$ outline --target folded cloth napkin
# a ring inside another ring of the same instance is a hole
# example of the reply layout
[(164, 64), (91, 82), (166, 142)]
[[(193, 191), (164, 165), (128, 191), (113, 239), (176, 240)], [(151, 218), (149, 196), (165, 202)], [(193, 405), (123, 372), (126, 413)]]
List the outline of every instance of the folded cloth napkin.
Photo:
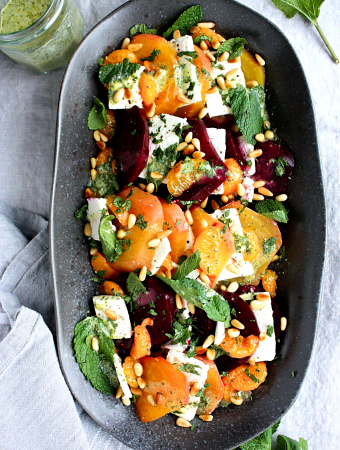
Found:
[(73, 399), (60, 370), (53, 337), (55, 328), (48, 245), (48, 222), (41, 217), (23, 210), (13, 209), (0, 202), (0, 373), (0, 450), (96, 450), (112, 449), (123, 450), (128, 448), (116, 440), (94, 422)]

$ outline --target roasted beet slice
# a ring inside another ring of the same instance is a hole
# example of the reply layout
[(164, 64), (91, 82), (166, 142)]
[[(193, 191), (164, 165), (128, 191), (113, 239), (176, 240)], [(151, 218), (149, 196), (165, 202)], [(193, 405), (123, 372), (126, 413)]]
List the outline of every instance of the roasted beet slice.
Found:
[(117, 162), (117, 167), (118, 181), (121, 188), (128, 184), (136, 179), (147, 164), (149, 153), (149, 128), (141, 110), (136, 105), (133, 108), (119, 112), (116, 116), (116, 129), (120, 131), (117, 135), (115, 154), (115, 158)]
[[(268, 141), (261, 143), (256, 144), (256, 149), (261, 149), (264, 153), (256, 160), (256, 173), (251, 178), (255, 181), (263, 180), (266, 181), (265, 187), (271, 191), (275, 195), (281, 194), (285, 192), (287, 188), (288, 180), (291, 176), (295, 165), (293, 156), (289, 149), (272, 141)], [(287, 164), (283, 166), (284, 172), (282, 176), (278, 176), (275, 172), (278, 158), (283, 158)]]
[(239, 286), (236, 292), (237, 295), (241, 295), (244, 294), (251, 292), (262, 292), (264, 291), (263, 287), (251, 285), (245, 285), (243, 286)]
[(244, 170), (248, 167), (245, 156), (244, 152), (237, 137), (230, 130), (226, 130), (226, 158), (234, 158), (240, 165), (243, 170)]
[(199, 345), (201, 345), (210, 334), (215, 334), (215, 329), (216, 323), (209, 318), (208, 317), (205, 311), (199, 308), (195, 308), (195, 320), (193, 324), (198, 329), (194, 328), (195, 333), (197, 333), (199, 338)]
[(223, 166), (224, 163), (217, 152), (211, 141), (207, 132), (206, 126), (202, 120), (198, 119), (188, 119), (188, 122), (191, 127), (190, 131), (192, 131), (194, 137), (199, 139), (201, 146), (201, 151), (205, 153), (205, 159), (209, 161), (213, 166)]
[(273, 298), (271, 298), (271, 302), (273, 313), (274, 327), (275, 333), (275, 337), (277, 341), (279, 338), (280, 331), (281, 325), (281, 318), (280, 314), (279, 309), (276, 302)]
[(208, 115), (205, 116), (203, 120), (207, 128), (215, 128), (228, 129), (236, 123), (234, 116), (234, 115), (230, 114), (228, 115), (216, 116), (212, 118)]
[(225, 372), (229, 372), (243, 364), (245, 364), (249, 358), (249, 356), (241, 359), (233, 358), (227, 355), (223, 355), (214, 360), (214, 361), (220, 373)]
[[(175, 295), (172, 289), (163, 283), (155, 277), (148, 277), (143, 283), (146, 289), (137, 299), (138, 305), (138, 309), (133, 311), (131, 315), (132, 322), (139, 326), (146, 317), (152, 318), (154, 322), (153, 326), (148, 327), (151, 338), (152, 346), (158, 346), (165, 343), (170, 339), (164, 333), (171, 333), (173, 323), (176, 311), (175, 300)], [(152, 309), (158, 315), (153, 315), (148, 312)], [(150, 303), (155, 305), (150, 308)]]
[(227, 300), (231, 310), (235, 310), (235, 314), (232, 314), (232, 317), (240, 321), (245, 327), (244, 329), (240, 331), (240, 334), (245, 337), (251, 335), (259, 336), (260, 332), (255, 316), (249, 305), (238, 295), (234, 293), (222, 292), (223, 297)]
[(124, 358), (129, 355), (133, 344), (133, 337), (130, 338), (114, 340), (114, 343), (118, 350), (119, 354), (122, 358)]

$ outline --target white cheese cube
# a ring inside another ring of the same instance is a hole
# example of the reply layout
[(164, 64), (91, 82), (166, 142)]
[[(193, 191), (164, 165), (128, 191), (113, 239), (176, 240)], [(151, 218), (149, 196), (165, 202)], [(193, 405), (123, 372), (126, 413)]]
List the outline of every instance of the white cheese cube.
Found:
[(216, 345), (220, 345), (224, 339), (225, 335), (225, 326), (224, 322), (216, 322), (215, 335), (214, 344)]
[[(109, 84), (108, 99), (108, 103), (109, 109), (129, 109), (136, 105), (140, 108), (143, 108), (143, 102), (142, 98), (140, 94), (140, 89), (139, 85), (141, 76), (145, 68), (144, 66), (141, 66), (134, 75), (124, 80), (120, 81), (116, 81)], [(121, 101), (117, 103), (113, 100), (114, 98), (114, 94), (122, 87), (130, 89), (132, 92), (132, 97), (128, 100), (125, 96)]]
[(90, 223), (91, 227), (91, 238), (95, 240), (100, 240), (98, 231), (101, 218), (102, 218), (103, 213), (106, 214), (108, 210), (107, 201), (105, 198), (88, 198), (87, 200), (88, 204), (87, 217)]
[(121, 362), (120, 357), (115, 353), (113, 356), (114, 364), (119, 382), (123, 392), (125, 398), (132, 398), (132, 394), (131, 392), (125, 376)]
[(152, 264), (150, 271), (153, 276), (159, 269), (169, 253), (171, 252), (171, 247), (168, 238), (164, 238), (156, 249), (155, 255), (153, 259)]
[[(211, 216), (212, 217), (218, 220), (220, 219), (222, 215), (226, 215), (227, 218), (232, 220), (231, 221), (229, 227), (237, 227), (239, 231), (238, 230), (238, 234), (243, 235), (243, 232), (241, 224), (239, 217), (238, 210), (235, 208), (228, 208), (230, 209), (222, 210), (218, 209), (214, 211), (214, 212), (210, 214)], [(228, 215), (225, 214), (228, 212)]]
[(222, 129), (212, 128), (207, 128), (207, 132), (210, 139), (217, 152), (222, 160), (223, 161), (225, 160), (226, 148), (226, 130)]
[[(261, 361), (271, 361), (275, 358), (276, 354), (276, 342), (274, 326), (273, 312), (271, 304), (270, 295), (269, 299), (266, 303), (266, 307), (261, 310), (253, 311), (255, 316), (261, 333), (267, 333), (268, 327), (273, 327), (271, 329), (272, 333), (271, 337), (266, 334), (266, 339), (262, 341), (259, 341), (259, 346), (254, 354), (256, 362)], [(265, 294), (269, 295), (268, 293)]]
[(221, 62), (217, 62), (214, 67), (213, 70), (212, 78), (215, 79), (220, 76), (224, 76), (229, 72), (234, 69), (238, 69), (238, 70), (232, 78), (232, 80), (242, 84), (245, 85), (245, 81), (243, 73), (241, 69), (241, 61), (236, 61), (238, 62), (231, 63), (227, 61), (223, 61)]
[(247, 177), (245, 177), (243, 181), (243, 185), (245, 189), (245, 193), (242, 197), (242, 200), (246, 200), (250, 202), (254, 201), (253, 200), (254, 190), (254, 182), (251, 178)]
[[(243, 260), (243, 254), (239, 253), (236, 253), (232, 255), (232, 256), (221, 273), (218, 279), (218, 281), (223, 281), (235, 278), (248, 276), (254, 274), (253, 266), (252, 266), (250, 262), (246, 261)], [(236, 274), (227, 269), (227, 266), (232, 263), (236, 265), (240, 270), (240, 274)]]
[(206, 96), (206, 106), (208, 110), (208, 113), (210, 117), (214, 117), (228, 114), (232, 114), (232, 109), (229, 107), (223, 104), (222, 98), (219, 92), (214, 92), (216, 93), (208, 94)]
[(248, 143), (243, 136), (241, 136), (237, 138), (239, 142), (240, 146), (247, 161), (252, 162), (248, 164), (250, 165), (246, 167), (246, 174), (249, 176), (254, 175), (256, 171), (256, 167), (255, 158), (251, 158), (247, 155), (253, 151), (254, 151), (254, 147), (253, 145)]
[[(120, 297), (113, 295), (102, 295), (93, 297), (93, 301), (95, 309), (96, 316), (102, 319), (106, 324), (110, 330), (110, 338), (115, 339), (130, 338), (133, 334), (130, 320), (127, 308), (124, 300)], [(114, 321), (108, 318), (105, 313), (105, 309), (109, 309), (113, 311), (117, 314), (117, 320)]]
[(194, 45), (192, 36), (188, 35), (184, 35), (176, 39), (171, 40), (170, 43), (173, 47), (177, 53), (187, 51), (194, 51)]
[(194, 235), (190, 226), (189, 225), (189, 229), (187, 238), (186, 242), (185, 251), (192, 249), (192, 248), (194, 244), (195, 239)]
[(196, 269), (194, 270), (188, 274), (186, 278), (192, 279), (194, 280), (198, 278), (199, 276), (199, 271)]

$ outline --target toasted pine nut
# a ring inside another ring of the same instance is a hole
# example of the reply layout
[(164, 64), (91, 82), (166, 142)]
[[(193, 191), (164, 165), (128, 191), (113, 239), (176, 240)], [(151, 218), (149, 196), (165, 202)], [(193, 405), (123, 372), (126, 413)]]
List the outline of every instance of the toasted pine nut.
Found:
[(256, 299), (260, 301), (266, 301), (270, 300), (270, 295), (265, 293), (260, 293), (256, 295)]
[(240, 335), (240, 331), (238, 329), (230, 328), (227, 331), (228, 335), (232, 338), (235, 338), (239, 336)]
[(265, 181), (261, 180), (259, 181), (255, 181), (253, 185), (255, 189), (256, 188), (263, 187), (266, 183)]
[(263, 66), (265, 65), (265, 61), (260, 55), (256, 54), (255, 53), (255, 58), (260, 65)]
[(213, 420), (213, 416), (210, 414), (202, 414), (204, 415), (199, 415), (199, 418), (204, 421), (207, 422), (211, 422)]
[(213, 54), (209, 51), (208, 52), (207, 50), (206, 55), (210, 61), (215, 61), (215, 58)]
[(132, 52), (134, 52), (140, 50), (143, 46), (143, 44), (139, 43), (137, 44), (128, 44), (127, 49)]
[(137, 376), (137, 381), (140, 388), (143, 389), (144, 389), (146, 384), (142, 377), (140, 375), (138, 378)]
[(123, 393), (122, 388), (123, 387), (119, 386), (116, 393), (115, 398), (117, 399), (121, 397)]
[(96, 254), (97, 253), (97, 249), (93, 247), (91, 247), (90, 252), (91, 257), (92, 256)]
[(164, 403), (164, 401), (165, 399), (163, 394), (159, 392), (157, 392), (156, 397), (156, 404), (159, 405), (163, 403)]
[(260, 150), (255, 150), (251, 152), (248, 154), (249, 158), (254, 158), (258, 157), (262, 155), (263, 151), (259, 149)]
[[(207, 114), (208, 113), (208, 109), (205, 107), (204, 107), (199, 111), (198, 116), (199, 119), (203, 119)], [(193, 145), (195, 145), (194, 143)]]
[(260, 341), (264, 341), (266, 338), (266, 333), (262, 332), (261, 331), (259, 338)]
[(211, 88), (207, 91), (207, 94), (212, 94), (218, 92), (218, 88), (219, 87), (215, 86)]
[(190, 133), (189, 131), (185, 138), (185, 142), (188, 143), (190, 143), (193, 137), (193, 132), (190, 131)]
[(263, 196), (259, 194), (254, 193), (253, 196), (253, 200), (258, 201), (264, 200), (264, 196)]
[(281, 331), (285, 331), (285, 330), (287, 326), (287, 318), (285, 317), (281, 317), (280, 326)]
[(235, 89), (237, 84), (236, 85), (236, 81), (232, 81), (228, 80), (226, 82), (226, 87)]
[(215, 39), (214, 38), (211, 42), (212, 47), (216, 50), (219, 48), (220, 44), (219, 40)]
[(239, 63), (241, 59), (240, 57), (235, 57), (237, 58), (231, 59), (230, 58), (229, 63), (233, 64), (238, 63)]
[(186, 418), (179, 417), (178, 419), (177, 417), (176, 424), (178, 426), (187, 428), (191, 428), (191, 426), (192, 426), (190, 422), (185, 419)]
[(277, 260), (278, 258), (279, 260), (279, 256), (278, 255), (274, 255), (271, 260), (271, 262), (273, 262)]
[(217, 82), (219, 86), (222, 90), (226, 89), (226, 86), (224, 78), (222, 76), (218, 76), (220, 77), (217, 77)]
[(216, 23), (210, 22), (206, 22), (204, 23), (199, 23), (198, 22), (197, 27), (202, 28), (210, 28), (210, 29), (214, 28), (215, 24)]
[(228, 290), (226, 286), (223, 284), (220, 286), (220, 290), (224, 292), (226, 292)]
[(227, 195), (222, 195), (221, 197), (221, 201), (224, 203), (228, 203), (229, 200)]
[(268, 131), (265, 131), (264, 135), (266, 139), (271, 140), (274, 138), (274, 133), (270, 130), (266, 130)]
[(232, 200), (234, 197), (234, 195), (230, 194), (228, 194), (227, 198), (228, 196), (228, 200)]
[(270, 122), (268, 121), (264, 121), (263, 124), (264, 129), (266, 130), (270, 129)]
[(128, 229), (130, 229), (134, 226), (136, 222), (136, 218), (135, 214), (129, 214), (128, 219)]
[(211, 200), (211, 205), (214, 210), (215, 210), (219, 209), (219, 205), (215, 200)]
[(108, 143), (108, 138), (102, 133), (100, 133), (101, 140), (106, 143), (107, 141)]
[(246, 84), (247, 87), (249, 88), (258, 86), (258, 82), (255, 80), (251, 80), (253, 81), (248, 81)]
[(151, 194), (154, 192), (155, 186), (153, 183), (149, 183), (146, 187), (146, 191)]
[(187, 307), (189, 311), (192, 315), (195, 314), (195, 305), (189, 302), (187, 303)]
[(206, 153), (197, 150), (193, 152), (192, 155), (193, 159), (200, 159), (204, 158), (205, 154)]
[(231, 320), (231, 325), (235, 328), (239, 330), (241, 330), (245, 329), (245, 327), (241, 322), (236, 319), (232, 319), (234, 320)]
[(238, 183), (237, 188), (237, 194), (242, 197), (243, 196), (245, 195), (245, 191), (246, 192), (244, 187), (242, 183)]
[(164, 230), (164, 231), (157, 233), (157, 238), (161, 240), (169, 236), (172, 232), (172, 230)]
[(193, 220), (192, 215), (190, 211), (191, 210), (186, 210), (185, 213), (185, 217), (189, 225), (192, 225), (193, 224)]
[(198, 382), (194, 382), (190, 390), (190, 396), (194, 396), (199, 392), (200, 388), (200, 386)]
[(140, 271), (139, 274), (139, 280), (141, 281), (145, 281), (147, 272), (147, 267), (145, 266), (143, 266)]
[(173, 33), (173, 39), (179, 39), (181, 36), (181, 34), (179, 30), (175, 30)]
[(264, 187), (262, 187), (258, 189), (258, 192), (263, 195), (266, 196), (272, 197), (273, 195), (273, 193)]
[(238, 275), (239, 274), (241, 273), (240, 269), (234, 264), (230, 264), (225, 267), (231, 272)]
[(254, 300), (250, 302), (250, 306), (252, 310), (257, 311), (257, 310), (261, 310), (266, 307), (267, 303), (268, 302), (256, 300)]
[(124, 97), (125, 93), (125, 89), (122, 87), (116, 91), (113, 97), (113, 101), (116, 103), (118, 103), (122, 101)]
[(126, 235), (126, 234), (125, 230), (121, 229), (119, 230), (118, 230), (116, 235), (118, 239), (123, 239)]
[(134, 370), (137, 377), (141, 377), (143, 373), (143, 366), (138, 362), (134, 364)]
[(98, 339), (94, 336), (91, 341), (91, 345), (93, 350), (97, 352), (99, 349), (99, 344)]
[(97, 175), (97, 171), (95, 169), (91, 169), (90, 173), (91, 175), (91, 179), (94, 180), (95, 180), (95, 179)]
[(177, 145), (176, 150), (178, 152), (183, 150), (189, 145), (185, 142), (181, 142), (181, 143)]
[(226, 74), (226, 80), (228, 81), (232, 81), (232, 80), (238, 71), (239, 69), (237, 68), (235, 68), (231, 70)]
[(101, 140), (100, 138), (100, 134), (99, 130), (95, 130), (93, 134), (93, 137), (97, 142)]
[(244, 402), (243, 401), (241, 398), (235, 397), (231, 397), (230, 400), (232, 403), (239, 406), (240, 405)]
[(106, 147), (106, 143), (105, 143), (101, 141), (97, 141), (96, 144), (100, 149), (100, 150), (104, 150)]
[(176, 303), (176, 308), (178, 309), (182, 309), (183, 307), (182, 300), (181, 298), (177, 293), (175, 297)]
[(166, 276), (164, 272), (160, 270), (159, 269), (158, 275), (164, 277), (165, 279)]
[(208, 201), (208, 196), (201, 204), (200, 206), (204, 209), (207, 205)]
[(200, 44), (200, 48), (203, 50), (208, 50), (208, 46), (205, 41), (201, 41)]
[(125, 88), (125, 98), (129, 100), (132, 98), (133, 93), (131, 89), (127, 88)]
[(181, 93), (177, 95), (177, 100), (182, 103), (189, 104), (191, 103), (191, 101), (188, 97)]
[(253, 366), (254, 364), (255, 366), (255, 358), (256, 357), (252, 356), (248, 359), (248, 362), (247, 360), (248, 364)]
[(203, 229), (204, 228), (208, 227), (208, 223), (205, 219), (201, 219), (200, 221), (200, 225)]
[(88, 198), (92, 197), (93, 193), (91, 189), (90, 188), (86, 188), (84, 193), (86, 198)]
[(197, 346), (195, 349), (195, 353), (199, 355), (203, 354), (205, 353), (207, 349), (206, 349), (201, 346)]
[(220, 43), (221, 41), (221, 43), (225, 41), (226, 39), (222, 36), (219, 34), (217, 34), (217, 36)]
[(140, 388), (130, 387), (130, 389), (131, 393), (137, 396), (141, 396), (142, 394), (142, 390)]
[(121, 48), (122, 49), (126, 49), (130, 43), (130, 39), (129, 38), (125, 38), (123, 41)]
[(151, 172), (150, 174), (151, 178), (159, 180), (163, 179), (164, 177), (163, 175), (157, 172)]
[(155, 103), (151, 103), (153, 104), (147, 109), (146, 115), (148, 118), (152, 118), (155, 114), (155, 111), (156, 107)]
[(218, 60), (220, 62), (222, 62), (228, 60), (229, 56), (229, 53), (227, 52), (222, 53), (219, 57)]
[(86, 223), (84, 227), (84, 235), (88, 237), (91, 235), (92, 231), (91, 225), (88, 223)]
[(142, 183), (139, 183), (138, 186), (140, 189), (145, 191), (146, 189), (146, 185)]
[(235, 290), (237, 290), (239, 286), (237, 282), (235, 281), (233, 282), (231, 282), (228, 286), (227, 291), (233, 293), (237, 291)]
[(192, 153), (195, 149), (194, 145), (190, 143), (191, 144), (188, 144), (186, 148), (183, 151), (183, 155), (186, 156)]
[(198, 26), (194, 26), (190, 29), (190, 33), (193, 34), (194, 34), (200, 31), (200, 28)]
[(150, 394), (147, 396), (147, 401), (153, 406), (155, 406), (156, 405), (154, 397)]
[(197, 150), (199, 150), (201, 149), (200, 140), (197, 138), (193, 138), (191, 142), (192, 146), (193, 144), (194, 146)]
[(203, 272), (202, 273), (201, 271), (200, 276), (201, 281), (209, 285), (210, 284), (210, 280), (208, 276)]
[(276, 201), (283, 202), (287, 200), (288, 198), (289, 197), (285, 194), (281, 194), (275, 197), (275, 199)]
[(148, 246), (151, 248), (158, 247), (161, 241), (159, 238), (155, 238), (153, 239), (148, 242)]
[(208, 360), (212, 361), (214, 360), (216, 355), (216, 351), (214, 349), (208, 348), (206, 352), (206, 356)]
[(172, 276), (171, 271), (172, 270), (168, 269), (166, 271), (166, 277), (171, 280)]
[(259, 133), (255, 135), (255, 139), (259, 142), (264, 142), (265, 138), (263, 133)]
[(151, 63), (148, 61), (144, 61), (143, 64), (144, 68), (145, 66), (146, 71), (151, 71)]
[(92, 169), (95, 169), (96, 167), (96, 162), (97, 164), (96, 158), (92, 157), (91, 160), (90, 159)]
[(114, 321), (117, 320), (118, 317), (116, 312), (110, 309), (106, 309), (105, 311), (105, 315), (110, 319)]
[(216, 337), (212, 334), (208, 336), (205, 340), (202, 346), (203, 348), (207, 348), (214, 343), (215, 338)]

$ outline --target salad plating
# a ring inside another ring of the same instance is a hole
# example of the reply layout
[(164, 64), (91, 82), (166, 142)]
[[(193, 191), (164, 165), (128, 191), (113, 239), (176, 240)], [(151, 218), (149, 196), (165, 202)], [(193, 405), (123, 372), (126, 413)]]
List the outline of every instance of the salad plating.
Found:
[(280, 315), (275, 300), (277, 274), (268, 266), (282, 255), (282, 238), (277, 222), (288, 223), (288, 214), (282, 203), (288, 199), (285, 192), (294, 167), (294, 159), (289, 149), (279, 143), (276, 133), (271, 126), (265, 103), (265, 62), (260, 55), (252, 56), (244, 47), (247, 41), (239, 37), (226, 39), (215, 31), (213, 22), (202, 23), (201, 6), (192, 6), (160, 37), (156, 29), (149, 29), (143, 24), (132, 27), (121, 48), (100, 60), (99, 80), (107, 89), (107, 107), (97, 98), (89, 114), (88, 125), (100, 150), (96, 158), (91, 158), (91, 180), (85, 191), (87, 203), (74, 214), (85, 221), (84, 232), (90, 244), (91, 263), (98, 283), (98, 294), (93, 299), (96, 316), (88, 317), (76, 325), (74, 341), (75, 357), (82, 371), (96, 389), (104, 393), (113, 394), (127, 406), (132, 402), (141, 422), (149, 422), (170, 413), (177, 415), (176, 425), (189, 428), (196, 414), (202, 421), (211, 422), (216, 407), (242, 404), (267, 379), (267, 363), (275, 358), (280, 329), (284, 331), (288, 320)]

